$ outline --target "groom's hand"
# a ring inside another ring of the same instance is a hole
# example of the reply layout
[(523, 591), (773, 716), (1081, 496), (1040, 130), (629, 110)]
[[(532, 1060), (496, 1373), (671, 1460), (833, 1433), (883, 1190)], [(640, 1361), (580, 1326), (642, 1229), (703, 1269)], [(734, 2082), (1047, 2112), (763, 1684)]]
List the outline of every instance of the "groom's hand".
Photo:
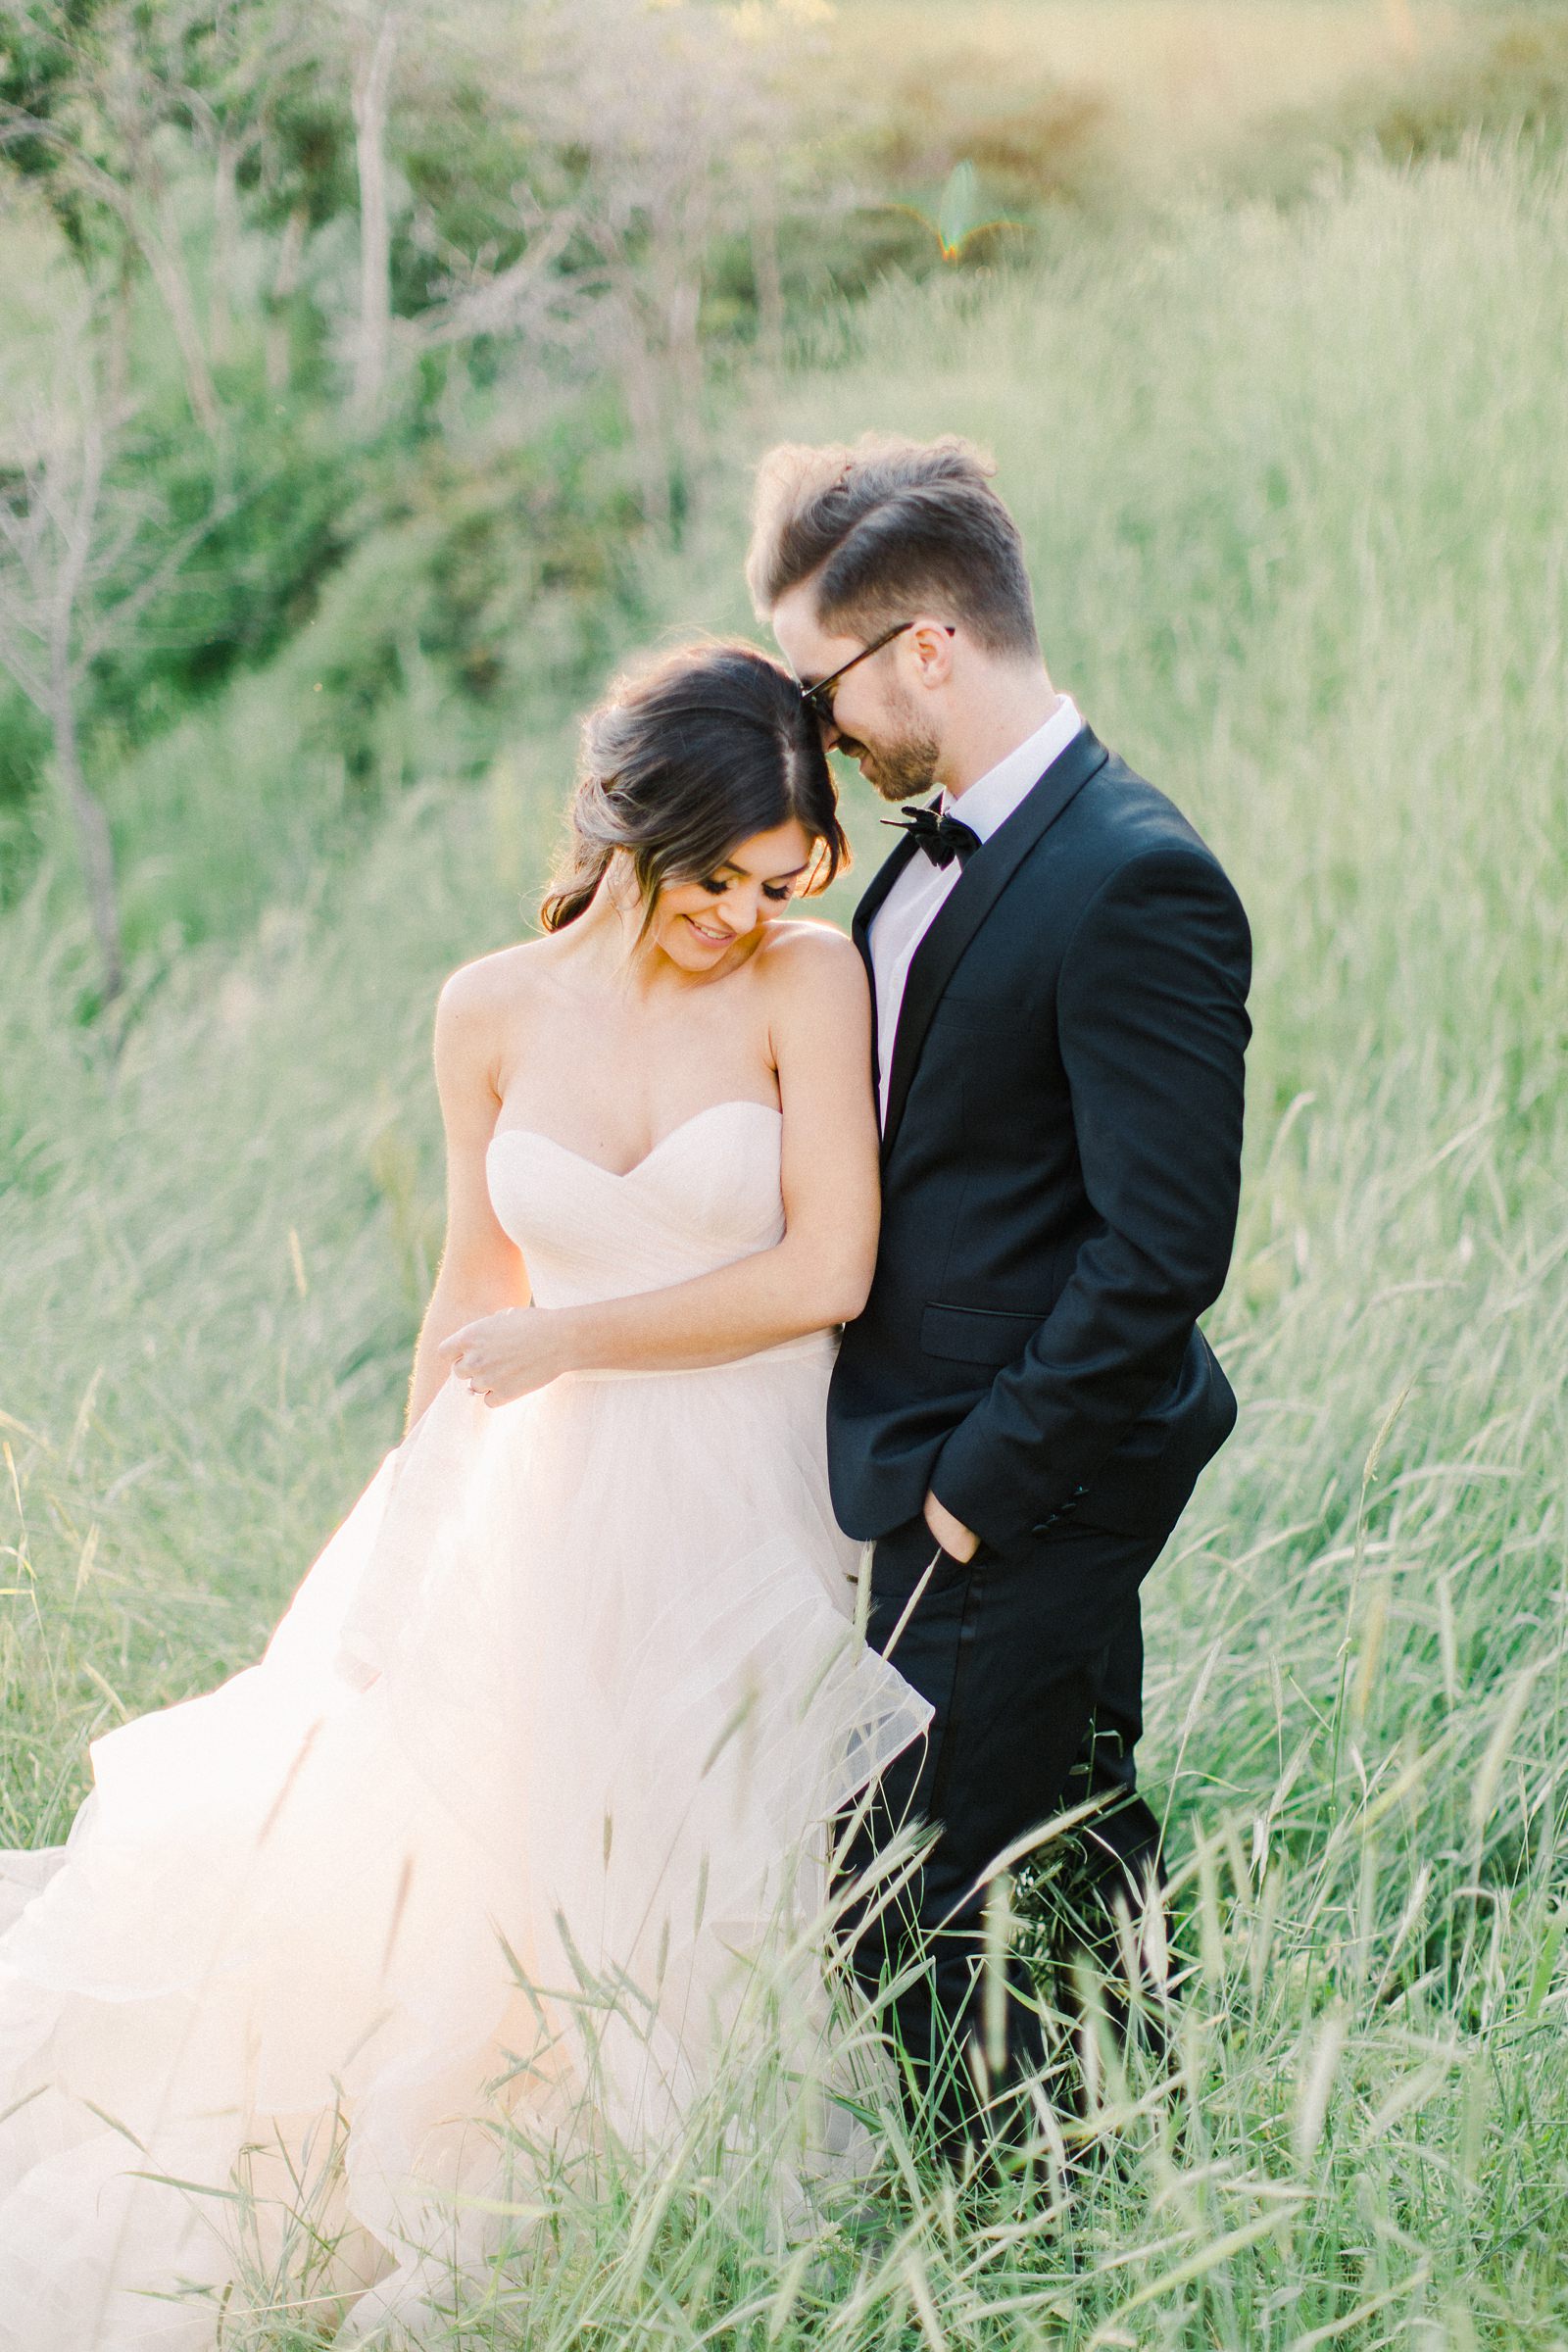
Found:
[(933, 1493), (928, 1492), (923, 1507), (923, 1514), (928, 1527), (943, 1550), (961, 1563), (969, 1561), (978, 1547), (979, 1538), (943, 1505)]

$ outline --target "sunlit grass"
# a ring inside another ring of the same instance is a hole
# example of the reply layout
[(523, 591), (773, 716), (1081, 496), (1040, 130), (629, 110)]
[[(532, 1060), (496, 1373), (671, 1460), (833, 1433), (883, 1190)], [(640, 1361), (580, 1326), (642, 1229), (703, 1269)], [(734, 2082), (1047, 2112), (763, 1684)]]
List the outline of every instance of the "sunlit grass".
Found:
[[(1244, 1414), (1151, 1584), (1148, 1785), (1169, 1815), (1185, 1983), (1165, 2059), (1102, 2051), (1087, 2124), (1043, 2115), (1033, 2162), (1010, 2188), (939, 2187), (891, 2133), (878, 2224), (801, 2258), (767, 2248), (702, 2169), (565, 2205), (560, 2249), (519, 2257), (466, 2344), (1191, 2347), (1558, 2346), (1568, 2334), (1564, 1833), (1568, 1232), (1568, 721), (1561, 356), (1568, 327), (1568, 202), (1504, 156), (1404, 175), (1366, 171), (1294, 214), (1191, 212), (1148, 243), (1084, 245), (1036, 277), (885, 293), (840, 339), (839, 364), (758, 389), (714, 455), (727, 488), (698, 539), (650, 588), (668, 626), (738, 625), (746, 465), (770, 436), (959, 427), (990, 441), (1032, 546), (1049, 659), (1101, 732), (1189, 808), (1238, 879), (1258, 941), (1247, 1187), (1234, 1276), (1212, 1323)], [(6, 1840), (57, 1838), (81, 1788), (84, 1737), (248, 1660), (307, 1560), (397, 1434), (409, 1348), (439, 1241), (438, 1127), (426, 1057), (435, 987), (451, 964), (514, 933), (567, 761), (548, 743), (520, 752), (485, 791), (414, 797), (351, 871), (273, 910), (244, 953), (188, 958), (146, 1005), (114, 1077), (64, 1018), (84, 944), (28, 903), (0, 926), (0, 1099), (6, 1174), (2, 1374)], [(858, 801), (854, 828), (874, 855), (877, 810)]]
[(1451, 52), (1465, 35), (1467, 11), (1442, 0), (979, 0), (958, 14), (930, 0), (843, 0), (812, 25), (834, 74), (864, 109), (882, 107), (915, 138), (922, 121), (934, 129), (969, 118), (983, 145), (988, 122), (1005, 142), (1009, 121), (1021, 127), (1029, 101), (1050, 90), (1093, 112), (1103, 172), (1146, 189), (1225, 161), (1240, 137), (1276, 116), (1332, 104), (1348, 91), (1389, 80)]

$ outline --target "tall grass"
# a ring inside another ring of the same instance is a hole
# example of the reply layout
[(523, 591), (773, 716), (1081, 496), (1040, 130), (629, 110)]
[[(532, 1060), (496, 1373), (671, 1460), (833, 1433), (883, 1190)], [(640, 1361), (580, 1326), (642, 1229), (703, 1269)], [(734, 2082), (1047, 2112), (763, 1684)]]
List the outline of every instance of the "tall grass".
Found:
[[(698, 2167), (578, 2209), (567, 2255), (527, 2268), (460, 2340), (473, 2344), (1192, 2347), (1559, 2346), (1568, 2336), (1568, 2132), (1564, 1450), (1568, 1430), (1568, 834), (1561, 356), (1568, 322), (1568, 195), (1503, 153), (1400, 174), (1367, 167), (1293, 213), (1191, 211), (1150, 243), (1086, 243), (1031, 277), (885, 292), (813, 369), (758, 390), (714, 457), (732, 491), (651, 592), (672, 625), (737, 625), (746, 463), (767, 437), (960, 428), (991, 442), (1033, 552), (1048, 659), (1101, 732), (1187, 807), (1237, 877), (1258, 941), (1247, 1186), (1234, 1274), (1212, 1328), (1244, 1412), (1150, 1587), (1148, 1784), (1168, 1813), (1187, 1978), (1165, 2061), (1106, 2053), (1086, 2124), (1044, 2123), (1033, 2175), (999, 2193), (939, 2184), (892, 2148), (878, 2232), (804, 2260), (771, 2252)], [(354, 870), (272, 909), (244, 954), (191, 957), (148, 1007), (113, 1077), (60, 1017), (82, 944), (24, 904), (0, 928), (5, 1203), (2, 1511), (9, 1513), (3, 1838), (58, 1837), (81, 1788), (83, 1737), (248, 1659), (307, 1558), (395, 1436), (408, 1349), (438, 1240), (437, 1120), (425, 1061), (434, 986), (449, 965), (514, 933), (564, 760), (548, 743), (476, 793), (416, 795)]]

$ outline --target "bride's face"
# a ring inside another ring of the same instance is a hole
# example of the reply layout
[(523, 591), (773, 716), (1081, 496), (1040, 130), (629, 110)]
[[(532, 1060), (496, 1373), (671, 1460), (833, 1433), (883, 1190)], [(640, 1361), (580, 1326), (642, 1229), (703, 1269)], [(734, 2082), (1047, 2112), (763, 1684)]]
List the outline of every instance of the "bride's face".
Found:
[(751, 943), (765, 924), (783, 913), (810, 867), (814, 848), (802, 823), (792, 819), (774, 829), (755, 835), (731, 847), (712, 873), (689, 882), (667, 885), (659, 895), (645, 944), (662, 953), (681, 969), (695, 974), (711, 972), (742, 944)]

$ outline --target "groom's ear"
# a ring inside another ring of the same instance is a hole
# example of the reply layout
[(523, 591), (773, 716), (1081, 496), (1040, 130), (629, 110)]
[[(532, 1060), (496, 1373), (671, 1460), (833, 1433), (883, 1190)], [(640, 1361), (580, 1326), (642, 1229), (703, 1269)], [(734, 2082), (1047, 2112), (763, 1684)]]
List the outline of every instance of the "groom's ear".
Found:
[(916, 682), (928, 689), (945, 686), (952, 678), (957, 635), (956, 624), (921, 614), (906, 633), (906, 640), (908, 651), (906, 658), (914, 667)]

